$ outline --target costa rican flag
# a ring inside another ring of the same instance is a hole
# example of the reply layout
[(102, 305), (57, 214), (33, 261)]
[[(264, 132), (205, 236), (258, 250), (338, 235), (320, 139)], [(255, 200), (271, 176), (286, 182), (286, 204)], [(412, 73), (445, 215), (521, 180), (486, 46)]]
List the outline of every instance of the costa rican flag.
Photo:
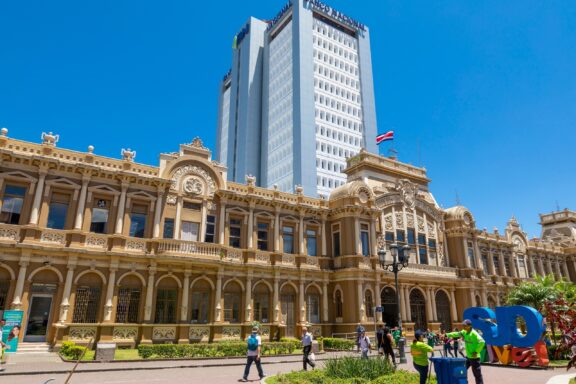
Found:
[(379, 144), (384, 141), (391, 140), (393, 140), (394, 136), (394, 131), (388, 131), (388, 132), (381, 134), (376, 137), (376, 143)]

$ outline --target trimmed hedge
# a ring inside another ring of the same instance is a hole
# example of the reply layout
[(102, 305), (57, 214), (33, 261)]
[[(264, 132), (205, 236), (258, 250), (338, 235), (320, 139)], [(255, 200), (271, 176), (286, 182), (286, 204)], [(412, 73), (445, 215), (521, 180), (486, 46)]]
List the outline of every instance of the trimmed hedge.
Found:
[(353, 340), (344, 339), (340, 338), (324, 338), (323, 340), (323, 344), (324, 348), (334, 350), (340, 350), (345, 351), (354, 349), (356, 344)]
[[(419, 374), (400, 370), (384, 375), (372, 380), (361, 378), (335, 378), (328, 376), (324, 370), (317, 370), (312, 371), (296, 372), (270, 377), (267, 382), (271, 384), (419, 384)], [(430, 384), (437, 384), (436, 378), (433, 376), (430, 381)]]
[[(153, 358), (192, 358), (215, 357), (224, 357), (245, 356), (247, 351), (247, 346), (246, 342), (218, 342), (209, 344), (200, 343), (194, 344), (158, 344), (146, 345), (142, 344), (138, 346), (138, 354), (144, 359)], [(266, 342), (262, 344), (262, 355), (292, 354), (296, 348), (294, 343), (290, 342)]]
[(69, 360), (78, 360), (84, 353), (87, 349), (86, 347), (75, 345), (75, 342), (66, 341), (62, 343), (59, 353), (66, 359)]

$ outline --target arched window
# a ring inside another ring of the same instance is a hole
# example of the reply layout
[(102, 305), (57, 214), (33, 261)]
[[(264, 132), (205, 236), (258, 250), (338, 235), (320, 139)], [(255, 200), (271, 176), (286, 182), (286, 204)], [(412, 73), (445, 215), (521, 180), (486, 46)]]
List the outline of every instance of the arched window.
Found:
[(196, 324), (204, 324), (209, 323), (210, 319), (211, 287), (209, 283), (205, 280), (199, 280), (192, 286), (191, 303), (191, 323)]
[(308, 293), (306, 296), (306, 316), (307, 322), (313, 324), (320, 323), (320, 295), (315, 287), (311, 287), (308, 291)]
[(448, 297), (444, 291), (440, 290), (436, 293), (435, 300), (436, 298), (436, 308), (438, 320), (441, 324), (441, 329), (448, 331), (452, 330), (451, 326), (450, 311), (450, 303)]
[(383, 308), (383, 320), (386, 325), (390, 327), (394, 327), (398, 325), (398, 312), (397, 299), (395, 290), (390, 287), (385, 287), (381, 292), (381, 301)]
[(483, 306), (482, 305), (482, 303), (480, 297), (481, 296), (476, 295), (475, 302), (476, 302), (475, 305), (479, 307)]
[(129, 275), (121, 280), (118, 290), (117, 298), (116, 317), (116, 323), (139, 323), (140, 302), (142, 293), (142, 283), (138, 277), (133, 275)]
[(102, 283), (102, 278), (95, 273), (89, 273), (82, 276), (78, 282), (75, 294), (75, 299), (73, 319), (72, 323), (94, 323), (98, 322), (98, 316)]
[(419, 289), (413, 289), (410, 294), (410, 305), (412, 318), (412, 322), (415, 323), (415, 330), (419, 329), (423, 330), (427, 330), (427, 322), (425, 306), (425, 301), (424, 297), (422, 293)]
[(264, 284), (258, 284), (255, 288), (253, 293), (254, 301), (253, 309), (254, 313), (253, 316), (254, 320), (263, 323), (268, 323), (271, 321), (270, 310), (270, 293), (268, 287)]
[(340, 319), (343, 315), (343, 310), (342, 295), (340, 290), (337, 290), (335, 295), (336, 307), (336, 317), (340, 317)]
[(239, 284), (235, 282), (233, 282), (227, 285), (226, 290), (224, 294), (224, 321), (231, 323), (241, 323), (241, 288)]
[(161, 280), (157, 288), (156, 293), (155, 318), (155, 323), (160, 324), (172, 324), (176, 323), (177, 302), (178, 294), (178, 283), (172, 278), (167, 277)]
[(372, 294), (370, 290), (366, 290), (365, 295), (365, 307), (366, 317), (371, 318), (375, 317), (374, 316), (374, 312)]

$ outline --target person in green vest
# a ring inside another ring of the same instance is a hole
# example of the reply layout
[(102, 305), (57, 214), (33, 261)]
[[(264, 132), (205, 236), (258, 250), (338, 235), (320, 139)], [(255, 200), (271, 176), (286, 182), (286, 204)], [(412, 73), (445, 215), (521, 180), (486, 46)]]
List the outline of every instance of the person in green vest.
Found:
[(464, 329), (462, 331), (447, 333), (445, 337), (454, 338), (462, 338), (465, 344), (466, 356), (466, 368), (472, 367), (472, 371), (475, 378), (476, 384), (483, 384), (483, 379), (481, 371), (480, 354), (484, 347), (485, 342), (481, 335), (477, 331), (472, 328), (471, 320), (465, 319), (462, 324)]
[(425, 384), (427, 379), (428, 373), (428, 353), (433, 352), (433, 348), (423, 342), (424, 332), (417, 330), (415, 332), (415, 338), (412, 343), (411, 348), (411, 354), (413, 358), (413, 365), (415, 369), (416, 369), (420, 376), (420, 384)]
[(401, 333), (400, 329), (397, 327), (396, 326), (392, 332), (392, 335), (396, 346), (398, 346), (399, 338), (400, 340)]

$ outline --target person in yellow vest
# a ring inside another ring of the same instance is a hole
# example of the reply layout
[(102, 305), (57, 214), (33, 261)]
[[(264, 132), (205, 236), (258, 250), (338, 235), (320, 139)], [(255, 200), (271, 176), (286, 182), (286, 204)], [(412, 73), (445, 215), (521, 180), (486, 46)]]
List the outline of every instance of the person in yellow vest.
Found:
[(428, 373), (428, 368), (429, 362), (428, 357), (428, 353), (433, 352), (433, 348), (428, 345), (422, 341), (424, 336), (424, 332), (417, 330), (415, 332), (415, 338), (411, 346), (411, 354), (413, 358), (413, 363), (414, 367), (420, 375), (420, 384), (425, 384), (427, 379)]
[(472, 367), (472, 371), (475, 378), (476, 384), (483, 384), (483, 379), (481, 371), (480, 354), (485, 345), (485, 341), (477, 331), (472, 328), (471, 320), (465, 319), (462, 324), (464, 329), (462, 331), (447, 333), (445, 337), (454, 338), (462, 338), (465, 344), (466, 356), (466, 368)]

